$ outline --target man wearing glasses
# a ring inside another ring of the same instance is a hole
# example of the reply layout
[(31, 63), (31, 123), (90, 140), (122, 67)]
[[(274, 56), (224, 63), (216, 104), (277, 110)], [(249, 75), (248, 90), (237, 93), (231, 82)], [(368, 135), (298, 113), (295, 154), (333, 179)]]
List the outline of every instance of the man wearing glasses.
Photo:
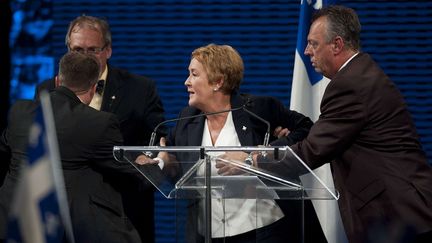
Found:
[[(92, 54), (99, 60), (101, 72), (96, 93), (91, 101), (90, 106), (96, 109), (116, 114), (119, 121), (125, 145), (130, 146), (148, 145), (151, 134), (155, 126), (164, 120), (164, 110), (154, 82), (149, 78), (132, 74), (126, 71), (113, 67), (107, 63), (112, 53), (111, 34), (109, 24), (105, 20), (90, 16), (79, 16), (70, 23), (65, 42), (69, 52)], [(143, 242), (154, 242), (154, 230), (153, 209), (154, 205), (153, 188), (139, 189), (140, 185), (136, 185), (126, 178), (122, 179), (118, 189), (122, 194), (126, 213), (139, 232)], [(41, 89), (53, 90), (55, 86), (54, 79), (41, 83), (37, 88), (36, 99)], [(163, 129), (159, 129), (158, 137), (165, 135)]]

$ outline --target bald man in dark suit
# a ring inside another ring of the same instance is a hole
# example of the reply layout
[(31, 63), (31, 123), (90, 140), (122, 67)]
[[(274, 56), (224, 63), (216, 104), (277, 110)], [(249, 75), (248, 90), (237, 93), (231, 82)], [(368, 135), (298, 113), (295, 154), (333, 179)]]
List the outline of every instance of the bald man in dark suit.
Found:
[[(114, 114), (106, 112), (98, 111), (88, 106), (96, 90), (96, 84), (99, 74), (98, 60), (92, 56), (70, 52), (63, 56), (60, 62), (59, 74), (56, 78), (56, 87), (50, 94), (61, 160), (74, 235), (76, 242), (126, 242), (137, 243), (141, 241), (138, 232), (128, 220), (123, 209), (121, 194), (113, 188), (115, 177), (133, 177), (137, 184), (147, 182), (136, 170), (125, 164), (115, 161), (112, 151), (114, 145), (122, 145), (123, 141), (118, 121)], [(6, 226), (8, 209), (10, 205), (10, 199), (17, 180), (22, 159), (25, 157), (29, 126), (39, 103), (32, 101), (19, 101), (11, 108), (10, 124), (2, 142), (11, 148), (13, 158), (10, 173), (6, 176), (5, 186), (0, 189), (0, 226), (2, 230), (0, 238), (4, 237), (4, 230)]]
[[(370, 55), (360, 52), (360, 22), (354, 10), (340, 6), (331, 6), (320, 10), (314, 15), (308, 37), (308, 44), (304, 53), (309, 56), (315, 70), (331, 80), (323, 96), (321, 104), (321, 115), (310, 131), (306, 139), (292, 146), (293, 151), (297, 154), (313, 169), (330, 162), (336, 187), (340, 193), (339, 206), (344, 226), (350, 243), (375, 242), (385, 238), (387, 242), (432, 242), (432, 168), (428, 163), (419, 141), (414, 125), (403, 97), (394, 84), (372, 59)], [(285, 163), (286, 169), (289, 170), (289, 163)]]

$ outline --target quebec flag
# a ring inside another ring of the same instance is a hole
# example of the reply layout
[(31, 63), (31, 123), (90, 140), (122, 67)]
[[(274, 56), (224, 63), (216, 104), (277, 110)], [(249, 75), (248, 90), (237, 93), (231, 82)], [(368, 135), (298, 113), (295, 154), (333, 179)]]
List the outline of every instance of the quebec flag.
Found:
[(41, 243), (46, 243), (63, 242), (65, 236), (69, 242), (74, 242), (67, 203), (62, 171), (61, 169), (57, 146), (57, 142), (49, 97), (45, 92), (41, 97), (41, 102), (42, 108), (37, 110), (34, 121), (30, 128), (29, 136), (28, 155), (28, 161), (23, 161), (24, 164), (12, 203), (9, 215), (9, 219), (6, 243), (24, 242)]
[[(301, 4), (294, 67), (292, 85), (292, 89), (290, 105), (290, 109), (295, 110), (309, 117), (314, 121), (318, 119), (320, 112), (320, 105), (322, 97), (329, 80), (315, 71), (311, 64), (309, 57), (304, 55), (304, 51), (307, 45), (307, 37), (310, 25), (310, 20), (313, 13), (316, 9), (320, 9), (324, 5), (336, 4), (335, 0), (302, 0)], [(348, 242), (342, 223), (338, 206), (337, 201), (333, 200), (312, 200), (317, 215), (324, 233), (329, 243), (343, 243)], [(314, 170), (315, 174), (330, 188), (334, 188), (332, 175), (329, 164), (326, 164)], [(302, 179), (303, 183), (305, 183), (306, 178)]]

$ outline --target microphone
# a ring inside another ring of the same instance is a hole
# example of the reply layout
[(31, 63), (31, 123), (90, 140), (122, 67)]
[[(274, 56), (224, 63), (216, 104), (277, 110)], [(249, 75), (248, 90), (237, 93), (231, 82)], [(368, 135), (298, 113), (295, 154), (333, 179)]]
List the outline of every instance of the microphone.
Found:
[(270, 123), (256, 114), (246, 108), (246, 106), (247, 106), (252, 102), (248, 96), (247, 100), (242, 106), (230, 109), (214, 112), (205, 113), (201, 113), (196, 115), (188, 116), (172, 119), (166, 120), (158, 124), (154, 129), (151, 135), (149, 146), (153, 146), (156, 137), (156, 133), (161, 125), (163, 125), (170, 122), (174, 122), (188, 119), (192, 119), (198, 117), (214, 115), (229, 112), (240, 110), (243, 110), (249, 114), (253, 117), (266, 124), (267, 128), (264, 138), (263, 145), (268, 147), (270, 135)]
[(151, 135), (149, 146), (153, 146), (156, 135), (156, 133), (160, 126), (165, 124), (167, 123), (179, 121), (189, 119), (191, 119), (204, 116), (209, 116), (223, 113), (235, 111), (243, 109), (245, 105), (242, 106), (230, 109), (228, 109), (220, 111), (205, 113), (201, 113), (196, 115), (188, 116), (172, 119), (166, 120), (158, 124), (154, 129)]
[(268, 146), (269, 142), (270, 134), (270, 123), (266, 120), (262, 118), (256, 114), (251, 111), (247, 109), (246, 110), (246, 105), (249, 104), (249, 99), (248, 102), (243, 106), (243, 110), (255, 118), (262, 122), (266, 124), (267, 128), (264, 138), (263, 144), (265, 147)]

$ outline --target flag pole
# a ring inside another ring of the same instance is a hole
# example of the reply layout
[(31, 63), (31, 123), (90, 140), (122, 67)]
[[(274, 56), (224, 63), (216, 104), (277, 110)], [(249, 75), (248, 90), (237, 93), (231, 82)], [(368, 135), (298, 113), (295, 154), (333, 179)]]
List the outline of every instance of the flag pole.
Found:
[(62, 168), (61, 164), (60, 159), (57, 139), (52, 107), (50, 97), (47, 91), (43, 90), (40, 94), (40, 100), (42, 109), (43, 117), (46, 127), (46, 137), (49, 151), (49, 160), (51, 164), (52, 171), (55, 189), (60, 211), (61, 219), (63, 223), (67, 240), (71, 243), (75, 243), (72, 226), (66, 194)]

